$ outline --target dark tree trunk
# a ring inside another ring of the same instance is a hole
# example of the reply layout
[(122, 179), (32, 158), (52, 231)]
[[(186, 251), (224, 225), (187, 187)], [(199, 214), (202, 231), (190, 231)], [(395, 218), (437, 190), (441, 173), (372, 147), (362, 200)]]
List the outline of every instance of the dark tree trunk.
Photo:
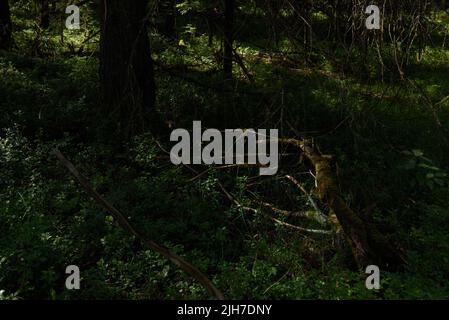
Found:
[(102, 89), (102, 103), (103, 107), (102, 114), (109, 120), (113, 130), (117, 130), (120, 135), (128, 136), (143, 131), (154, 120), (155, 88), (153, 64), (150, 52), (150, 45), (147, 30), (146, 0), (125, 1), (121, 0), (104, 0), (102, 7), (101, 60), (100, 72)]
[(162, 16), (163, 20), (162, 24), (159, 28), (161, 34), (170, 39), (176, 39), (176, 0), (159, 0), (158, 5), (158, 14)]
[(211, 1), (210, 3), (209, 1), (206, 11), (205, 16), (207, 24), (208, 34), (208, 46), (211, 47), (213, 46), (213, 38), (215, 34), (220, 28), (220, 21), (222, 17), (222, 15), (219, 8), (220, 6), (218, 2), (219, 1)]
[(278, 47), (279, 43), (279, 16), (282, 4), (277, 0), (269, 0), (267, 4), (268, 6), (269, 20), (269, 24), (270, 26), (272, 39), (273, 39), (276, 46)]
[(306, 54), (309, 55), (311, 50), (312, 40), (312, 19), (313, 1), (309, 0), (306, 0), (304, 3), (303, 13), (305, 21), (304, 22), (304, 49)]
[(226, 79), (232, 79), (232, 73), (233, 51), (234, 24), (234, 0), (225, 0), (224, 29), (224, 38), (223, 61), (223, 68), (224, 74)]
[(40, 27), (43, 29), (48, 29), (48, 28), (50, 24), (50, 0), (40, 0)]
[(294, 2), (293, 4), (295, 16), (296, 20), (300, 23), (300, 28), (302, 29), (303, 39), (302, 37), (304, 53), (309, 56), (311, 50), (312, 38), (312, 22), (313, 0), (301, 0), (303, 1)]
[(7, 49), (11, 46), (12, 42), (12, 25), (9, 6), (8, 0), (0, 0), (0, 49)]

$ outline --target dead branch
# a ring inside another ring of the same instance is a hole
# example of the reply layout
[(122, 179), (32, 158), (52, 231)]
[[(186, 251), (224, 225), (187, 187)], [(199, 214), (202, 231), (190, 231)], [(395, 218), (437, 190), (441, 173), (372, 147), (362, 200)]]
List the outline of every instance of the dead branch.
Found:
[(390, 269), (395, 269), (406, 262), (402, 252), (392, 246), (388, 239), (378, 230), (376, 226), (364, 221), (361, 215), (353, 211), (345, 202), (339, 191), (338, 184), (332, 168), (334, 157), (329, 155), (322, 155), (317, 153), (308, 140), (286, 139), (278, 139), (279, 143), (290, 145), (296, 147), (303, 156), (308, 159), (310, 165), (310, 169), (315, 172), (316, 180), (316, 193), (321, 201), (326, 202), (330, 210), (329, 216), (331, 221), (336, 225), (337, 230), (342, 229), (353, 252), (353, 255), (359, 267), (362, 268), (370, 264), (382, 265), (382, 267)]
[[(275, 218), (267, 215), (267, 217), (275, 222), (284, 226), (298, 230), (304, 233), (326, 234), (331, 234), (332, 232), (333, 231), (326, 230), (314, 229), (310, 229), (297, 226), (287, 223)], [(237, 207), (249, 212), (251, 212), (255, 214), (259, 214), (260, 212), (259, 210), (250, 207), (244, 206), (233, 196), (228, 192), (220, 182), (218, 182), (218, 184), (223, 193), (225, 194), (230, 201), (234, 203)]]
[(275, 213), (280, 214), (287, 217), (291, 217), (308, 219), (313, 220), (321, 224), (321, 225), (325, 225), (327, 222), (327, 218), (328, 217), (324, 216), (325, 220), (321, 220), (323, 219), (317, 218), (317, 213), (315, 212), (310, 212), (312, 213), (307, 212), (297, 211), (290, 211), (278, 208), (272, 204), (270, 203), (265, 202), (258, 198), (253, 192), (249, 191), (249, 192), (255, 199), (260, 205), (274, 212)]
[(122, 213), (103, 198), (97, 191), (92, 188), (87, 179), (83, 177), (75, 167), (59, 150), (55, 149), (53, 152), (60, 162), (64, 165), (80, 184), (83, 188), (96, 202), (110, 213), (123, 229), (137, 238), (151, 249), (159, 253), (197, 280), (210, 294), (219, 300), (224, 300), (224, 296), (222, 292), (216, 288), (213, 284), (204, 274), (191, 264), (165, 247), (148, 238), (142, 233), (134, 228), (126, 217)]
[(321, 224), (325, 224), (328, 220), (328, 219), (321, 211), (311, 196), (305, 189), (296, 179), (289, 175), (286, 175), (286, 178), (293, 182), (307, 197), (309, 201), (315, 210), (316, 214), (315, 220), (316, 220)]
[[(407, 262), (406, 261), (402, 251), (392, 246), (388, 239), (379, 231), (375, 225), (363, 220), (363, 217), (352, 210), (346, 203), (341, 194), (332, 168), (334, 157), (330, 155), (322, 155), (315, 151), (310, 140), (301, 140), (290, 138), (282, 138), (277, 140), (279, 143), (297, 148), (301, 155), (307, 160), (310, 170), (313, 171), (316, 182), (316, 193), (319, 199), (327, 204), (330, 210), (329, 215), (329, 219), (335, 226), (338, 232), (343, 231), (346, 239), (351, 248), (355, 260), (361, 269), (371, 264), (375, 264), (381, 266), (386, 269), (396, 269)], [(232, 203), (243, 209), (255, 213), (259, 212), (255, 209), (243, 206), (225, 189), (223, 185), (219, 182), (218, 184), (221, 190)], [(199, 173), (188, 165), (183, 165), (198, 176)], [(159, 143), (160, 149), (167, 153)], [(269, 217), (274, 221), (275, 218)], [(298, 226), (297, 230), (302, 229)]]

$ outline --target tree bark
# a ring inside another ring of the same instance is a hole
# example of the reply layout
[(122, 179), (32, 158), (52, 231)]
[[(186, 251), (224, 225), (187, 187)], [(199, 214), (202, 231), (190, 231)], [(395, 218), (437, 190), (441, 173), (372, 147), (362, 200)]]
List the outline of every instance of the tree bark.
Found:
[(40, 27), (43, 29), (48, 29), (48, 28), (50, 24), (50, 0), (40, 0)]
[(0, 49), (9, 49), (12, 43), (12, 24), (11, 20), (9, 4), (8, 0), (0, 0)]
[(159, 28), (161, 34), (170, 39), (176, 39), (176, 0), (159, 0), (158, 5), (158, 14), (162, 16), (163, 20), (162, 24)]
[(224, 35), (223, 64), (223, 69), (224, 75), (226, 79), (232, 79), (232, 73), (233, 51), (234, 24), (234, 7), (235, 3), (234, 0), (225, 0), (224, 29)]
[(147, 30), (147, 1), (143, 0), (126, 1), (120, 0), (103, 0), (102, 6), (101, 56), (100, 73), (102, 92), (102, 114), (107, 117), (113, 130), (118, 130), (118, 134), (129, 136), (143, 131), (154, 120), (155, 90), (153, 63), (151, 58), (150, 45)]

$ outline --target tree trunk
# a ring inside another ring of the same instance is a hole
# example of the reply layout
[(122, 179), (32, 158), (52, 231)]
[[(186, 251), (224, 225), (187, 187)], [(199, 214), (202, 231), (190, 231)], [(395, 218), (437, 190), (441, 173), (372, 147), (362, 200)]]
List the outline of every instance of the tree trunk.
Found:
[(8, 0), (0, 0), (0, 49), (9, 49), (12, 43), (12, 25)]
[(303, 10), (304, 14), (304, 50), (306, 54), (310, 57), (312, 42), (312, 19), (313, 1), (309, 0), (308, 0), (306, 1), (305, 1)]
[(159, 0), (158, 5), (158, 14), (163, 17), (163, 22), (159, 29), (162, 35), (170, 39), (176, 39), (176, 0)]
[(267, 4), (268, 6), (269, 19), (269, 23), (271, 31), (272, 39), (273, 39), (276, 46), (277, 48), (279, 44), (279, 16), (282, 4), (277, 0), (269, 0)]
[(234, 0), (225, 0), (225, 4), (224, 27), (224, 38), (223, 61), (223, 67), (224, 75), (226, 79), (232, 79), (232, 73), (233, 51), (233, 47), (234, 25)]
[(40, 27), (43, 29), (48, 29), (48, 28), (50, 24), (50, 0), (40, 0)]
[(155, 88), (153, 64), (151, 57), (149, 40), (147, 32), (147, 5), (147, 1), (143, 0), (126, 1), (120, 0), (103, 0), (102, 6), (101, 57), (100, 73), (102, 90), (102, 113), (109, 121), (112, 130), (116, 130), (121, 135), (129, 136), (143, 131), (154, 120)]
[(208, 36), (208, 46), (211, 47), (213, 46), (213, 38), (216, 32), (220, 29), (219, 26), (219, 22), (222, 17), (219, 9), (219, 5), (218, 1), (210, 1), (207, 6), (205, 17), (207, 22)]

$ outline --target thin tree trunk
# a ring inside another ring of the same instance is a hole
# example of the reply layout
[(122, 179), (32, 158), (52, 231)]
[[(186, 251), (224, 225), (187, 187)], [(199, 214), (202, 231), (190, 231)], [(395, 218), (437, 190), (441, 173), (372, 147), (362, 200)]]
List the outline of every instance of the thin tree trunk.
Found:
[(176, 0), (159, 0), (158, 5), (158, 14), (163, 16), (163, 22), (159, 29), (161, 33), (165, 36), (170, 39), (176, 39)]
[(0, 49), (9, 49), (12, 43), (12, 24), (11, 20), (9, 4), (8, 0), (0, 0)]
[(50, 24), (50, 0), (40, 0), (40, 27), (43, 29), (48, 29), (48, 28)]
[(271, 30), (271, 34), (275, 44), (277, 48), (279, 44), (279, 15), (281, 7), (280, 1), (276, 0), (270, 0), (268, 1), (269, 13), (269, 17), (270, 21), (269, 22)]
[(142, 131), (154, 120), (155, 88), (153, 64), (151, 57), (149, 40), (147, 32), (147, 9), (145, 0), (124, 1), (120, 0), (104, 0), (102, 4), (101, 61), (100, 70), (103, 108), (102, 112), (109, 120), (113, 130), (118, 129), (119, 134), (128, 136)]
[(226, 79), (232, 79), (232, 73), (233, 51), (233, 47), (234, 25), (234, 0), (225, 0), (225, 6), (224, 29), (224, 38), (223, 61), (223, 68), (224, 74)]
[(305, 18), (304, 25), (304, 50), (308, 57), (309, 55), (310, 57), (312, 42), (312, 18), (313, 2), (309, 0), (305, 1), (303, 10), (304, 12), (304, 20)]

